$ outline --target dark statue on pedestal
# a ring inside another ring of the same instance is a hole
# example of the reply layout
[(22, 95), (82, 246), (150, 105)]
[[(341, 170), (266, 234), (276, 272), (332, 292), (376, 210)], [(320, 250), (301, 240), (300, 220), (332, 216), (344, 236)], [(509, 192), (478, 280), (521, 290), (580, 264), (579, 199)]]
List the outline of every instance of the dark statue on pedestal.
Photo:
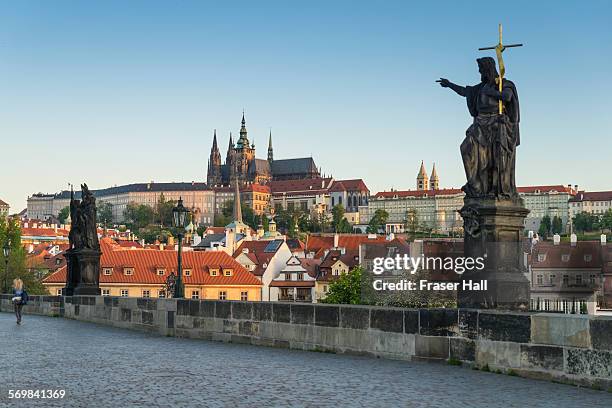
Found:
[(100, 258), (101, 254), (97, 232), (95, 198), (88, 188), (86, 184), (81, 185), (82, 193), (82, 200), (75, 200), (73, 191), (71, 191), (70, 207), (71, 226), (69, 237), (70, 248), (66, 252), (65, 256), (67, 260), (67, 279), (63, 294), (67, 296), (78, 295), (100, 295), (99, 282)]
[(493, 308), (524, 310), (529, 307), (529, 285), (522, 259), (523, 253), (521, 244), (525, 218), (528, 212), (517, 192), (515, 181), (515, 160), (516, 148), (520, 143), (519, 123), (520, 115), (518, 93), (514, 83), (503, 78), (505, 71), (501, 52), (509, 46), (502, 46), (500, 25), (500, 40), (497, 46), (483, 49), (496, 49), (500, 70), (498, 74), (493, 57), (486, 57), (477, 59), (481, 82), (473, 86), (459, 86), (444, 78), (437, 81), (442, 87), (449, 88), (466, 99), (469, 112), (474, 121), (466, 131), (466, 136), (460, 147), (467, 183), (461, 188), (465, 192), (464, 205), (460, 212), (464, 222), (464, 251), (466, 257), (485, 257), (485, 266), (483, 270), (464, 274), (461, 279), (477, 281), (487, 279), (487, 291), (458, 291), (458, 303), (460, 307)]

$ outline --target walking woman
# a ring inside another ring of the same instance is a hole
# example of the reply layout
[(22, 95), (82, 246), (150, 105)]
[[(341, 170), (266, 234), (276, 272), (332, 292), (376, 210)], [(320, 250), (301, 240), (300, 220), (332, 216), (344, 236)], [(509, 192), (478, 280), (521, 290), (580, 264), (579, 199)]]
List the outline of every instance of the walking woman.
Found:
[(18, 278), (13, 280), (13, 295), (14, 295), (12, 299), (14, 306), (15, 313), (18, 325), (21, 324), (22, 316), (22, 307), (27, 304), (28, 299), (28, 295), (23, 286), (23, 281)]

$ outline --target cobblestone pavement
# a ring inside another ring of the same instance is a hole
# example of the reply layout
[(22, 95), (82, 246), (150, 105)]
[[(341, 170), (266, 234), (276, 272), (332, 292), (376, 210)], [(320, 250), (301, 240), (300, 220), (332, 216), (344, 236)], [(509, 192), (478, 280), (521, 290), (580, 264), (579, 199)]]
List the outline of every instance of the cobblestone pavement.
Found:
[[(136, 407), (140, 406), (203, 407), (392, 407), (612, 407), (612, 393), (514, 377), (441, 364), (393, 361), (370, 358), (308, 352), (164, 337), (63, 319), (26, 315), (22, 326), (17, 326), (11, 314), (0, 312), (0, 406)], [(66, 397), (62, 400), (8, 400), (8, 389), (65, 389)]]

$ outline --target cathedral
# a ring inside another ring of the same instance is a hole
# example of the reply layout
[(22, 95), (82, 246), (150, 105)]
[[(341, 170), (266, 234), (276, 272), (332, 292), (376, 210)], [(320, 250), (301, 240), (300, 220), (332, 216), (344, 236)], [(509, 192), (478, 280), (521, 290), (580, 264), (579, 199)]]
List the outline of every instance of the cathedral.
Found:
[(257, 159), (255, 155), (255, 145), (250, 143), (248, 138), (244, 113), (243, 113), (239, 138), (235, 144), (230, 132), (229, 144), (224, 164), (221, 160), (221, 153), (218, 146), (216, 132), (214, 132), (213, 141), (208, 164), (207, 185), (212, 186), (228, 185), (234, 180), (238, 180), (239, 184), (250, 183), (266, 184), (270, 181), (299, 179), (320, 178), (320, 173), (312, 158), (301, 158), (274, 160), (271, 131), (269, 137), (269, 142), (267, 154), (267, 159)]

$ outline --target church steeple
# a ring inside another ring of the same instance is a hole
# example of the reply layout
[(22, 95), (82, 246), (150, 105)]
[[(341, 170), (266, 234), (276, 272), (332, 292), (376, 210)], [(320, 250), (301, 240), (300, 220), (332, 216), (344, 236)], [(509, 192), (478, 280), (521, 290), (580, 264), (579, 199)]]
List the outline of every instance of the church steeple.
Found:
[(234, 223), (242, 223), (242, 216), (241, 207), (240, 194), (238, 185), (239, 183), (237, 179), (235, 179), (234, 183), (235, 189), (234, 198), (233, 219)]
[(237, 142), (236, 147), (239, 148), (245, 147), (247, 148), (249, 147), (249, 143), (247, 135), (245, 116), (243, 111), (242, 121), (241, 122), (240, 136), (238, 141)]
[(270, 162), (274, 161), (273, 160), (273, 153), (272, 140), (271, 131), (270, 129), (269, 140), (269, 144), (267, 154), (267, 160)]
[(432, 172), (430, 178), (430, 188), (433, 190), (438, 190), (439, 188), (439, 178), (437, 174), (435, 163), (434, 161)]
[(424, 162), (422, 160), (419, 172), (417, 176), (417, 190), (421, 191), (424, 190), (428, 190), (429, 188), (429, 182), (427, 174), (424, 166)]
[(233, 155), (234, 145), (232, 135), (232, 134), (230, 131), (228, 150), (227, 149), (226, 160), (226, 164), (231, 164)]

